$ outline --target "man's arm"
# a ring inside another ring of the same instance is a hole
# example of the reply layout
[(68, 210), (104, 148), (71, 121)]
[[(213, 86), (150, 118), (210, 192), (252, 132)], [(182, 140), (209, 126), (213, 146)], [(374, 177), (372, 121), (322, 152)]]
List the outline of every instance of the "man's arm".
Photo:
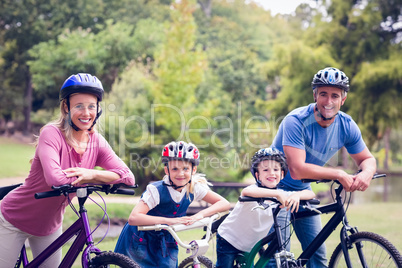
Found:
[(354, 181), (350, 188), (350, 191), (357, 191), (355, 190), (365, 191), (369, 186), (372, 178), (375, 173), (377, 168), (376, 165), (376, 161), (374, 157), (368, 149), (367, 146), (363, 151), (357, 154), (351, 154), (352, 159), (353, 159), (358, 166), (361, 171), (361, 172), (354, 176)]
[(342, 170), (329, 167), (324, 167), (313, 164), (306, 163), (306, 154), (305, 150), (304, 150), (289, 146), (283, 146), (284, 152), (287, 158), (287, 162), (289, 167), (289, 171), (293, 179), (299, 180), (304, 179), (316, 179), (318, 180), (323, 179), (338, 180), (344, 187), (346, 191), (350, 191), (350, 187), (352, 186), (354, 180), (354, 176), (348, 174)]

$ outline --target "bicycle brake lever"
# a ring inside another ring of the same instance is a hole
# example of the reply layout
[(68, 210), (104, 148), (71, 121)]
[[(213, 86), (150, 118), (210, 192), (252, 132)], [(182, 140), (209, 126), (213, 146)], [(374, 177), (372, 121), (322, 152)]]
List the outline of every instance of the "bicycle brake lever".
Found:
[(308, 210), (313, 211), (319, 214), (322, 214), (322, 212), (317, 209), (310, 206), (310, 204), (306, 205), (304, 205), (303, 208)]
[(259, 205), (252, 208), (251, 211), (253, 211), (257, 209), (267, 210), (265, 209), (267, 209), (272, 205), (264, 203), (263, 204), (259, 204)]

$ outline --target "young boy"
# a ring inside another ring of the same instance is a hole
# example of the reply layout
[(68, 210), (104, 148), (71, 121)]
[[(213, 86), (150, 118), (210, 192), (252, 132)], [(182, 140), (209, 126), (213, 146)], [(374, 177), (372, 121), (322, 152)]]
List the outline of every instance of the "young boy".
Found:
[[(162, 151), (162, 161), (165, 165), (164, 169), (166, 174), (162, 180), (148, 185), (139, 202), (132, 211), (126, 224), (121, 233), (116, 245), (115, 251), (126, 255), (135, 261), (141, 268), (168, 267), (178, 267), (178, 247), (176, 242), (172, 236), (168, 232), (160, 231), (139, 231), (137, 226), (147, 225), (162, 224), (172, 225), (178, 223), (189, 225), (203, 218), (218, 212), (225, 211), (230, 209), (230, 203), (220, 195), (209, 189), (205, 177), (196, 173), (199, 162), (199, 152), (196, 146), (190, 143), (181, 141), (168, 143)], [(204, 209), (192, 216), (186, 216), (186, 211), (190, 204), (194, 200), (203, 200), (210, 204), (209, 208)]]
[[(222, 223), (218, 229), (217, 238), (217, 259), (216, 268), (229, 267), (233, 267), (236, 256), (240, 253), (250, 252), (254, 245), (260, 240), (267, 235), (273, 223), (272, 213), (272, 209), (260, 210), (251, 210), (256, 206), (256, 202), (237, 202), (233, 210), (229, 215)], [(276, 186), (286, 174), (288, 170), (285, 155), (275, 148), (267, 148), (257, 151), (251, 160), (251, 166), (250, 170), (257, 183), (249, 186), (242, 190), (241, 196), (262, 197), (272, 197), (276, 198), (281, 202), (282, 206), (293, 212), (298, 210), (300, 200), (306, 200), (314, 198), (315, 194), (309, 190), (305, 190), (297, 192), (287, 192), (277, 189)]]

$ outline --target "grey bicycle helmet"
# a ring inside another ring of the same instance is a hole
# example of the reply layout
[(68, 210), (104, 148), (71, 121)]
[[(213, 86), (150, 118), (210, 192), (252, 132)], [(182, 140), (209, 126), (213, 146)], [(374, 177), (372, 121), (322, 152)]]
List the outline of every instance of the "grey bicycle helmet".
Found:
[(177, 142), (173, 141), (164, 146), (164, 148), (162, 152), (162, 163), (167, 164), (169, 161), (174, 160), (182, 160), (190, 162), (196, 166), (200, 165), (199, 164), (199, 160), (200, 156), (198, 149), (194, 144), (181, 141)]
[(251, 164), (250, 171), (255, 179), (259, 187), (263, 186), (262, 185), (260, 181), (255, 175), (255, 174), (258, 170), (257, 168), (259, 163), (265, 160), (273, 160), (277, 162), (281, 165), (281, 168), (284, 173), (284, 177), (285, 177), (288, 171), (288, 167), (284, 153), (278, 150), (277, 148), (273, 147), (268, 147), (270, 148), (261, 149), (255, 153), (251, 160)]
[(313, 90), (317, 87), (328, 86), (332, 87), (336, 87), (345, 90), (345, 92), (349, 92), (349, 79), (343, 72), (336, 68), (332, 67), (327, 67), (317, 72), (314, 76), (312, 82), (312, 86)]

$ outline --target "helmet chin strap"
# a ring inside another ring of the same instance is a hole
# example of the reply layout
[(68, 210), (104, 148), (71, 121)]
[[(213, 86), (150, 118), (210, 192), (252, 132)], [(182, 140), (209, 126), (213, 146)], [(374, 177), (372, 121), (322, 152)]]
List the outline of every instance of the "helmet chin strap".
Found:
[(329, 121), (333, 119), (338, 113), (337, 113), (333, 116), (329, 118), (324, 117), (319, 111), (317, 107), (317, 103), (315, 106), (315, 110), (321, 118), (322, 119), (325, 121)]
[[(190, 179), (186, 184), (182, 186), (178, 186), (174, 184), (175, 183), (171, 180), (170, 176), (169, 163), (167, 163), (168, 175), (169, 180), (171, 184), (166, 184), (168, 183), (163, 182), (164, 185), (171, 187), (176, 190), (184, 187), (188, 184), (191, 183), (192, 179), (192, 173), (191, 171)], [(192, 171), (193, 169), (193, 162), (192, 164)]]

